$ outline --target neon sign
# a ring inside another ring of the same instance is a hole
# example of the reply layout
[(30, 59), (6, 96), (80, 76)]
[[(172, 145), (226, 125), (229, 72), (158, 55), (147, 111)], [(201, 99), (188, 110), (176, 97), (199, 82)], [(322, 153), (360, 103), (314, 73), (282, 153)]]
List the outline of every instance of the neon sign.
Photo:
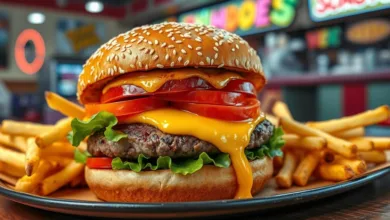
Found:
[(334, 19), (349, 16), (385, 9), (390, 8), (390, 0), (309, 0), (309, 7), (310, 15), (314, 21), (322, 21)]
[(182, 22), (203, 24), (212, 25), (240, 35), (246, 35), (281, 29), (289, 26), (294, 20), (296, 12), (297, 0), (232, 0), (228, 2), (197, 10), (185, 13), (179, 16), (178, 20)]
[[(33, 29), (27, 29), (22, 31), (18, 37), (16, 41), (15, 48), (15, 57), (16, 63), (20, 70), (26, 74), (30, 75), (34, 74), (39, 71), (42, 67), (44, 63), (45, 53), (45, 44), (43, 39), (39, 32)], [(28, 62), (25, 55), (27, 50), (25, 48), (28, 41), (30, 41), (34, 44), (35, 50), (35, 57), (32, 62)]]

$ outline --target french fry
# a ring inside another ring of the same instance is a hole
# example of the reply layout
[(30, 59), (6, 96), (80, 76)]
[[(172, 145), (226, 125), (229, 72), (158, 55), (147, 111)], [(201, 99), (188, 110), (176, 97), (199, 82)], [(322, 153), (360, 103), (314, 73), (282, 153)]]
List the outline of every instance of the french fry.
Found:
[(26, 152), (27, 148), (27, 139), (25, 137), (21, 136), (14, 136), (10, 138), (12, 139), (11, 140), (14, 144), (16, 148), (22, 152)]
[(4, 173), (11, 176), (19, 178), (25, 175), (25, 173), (24, 169), (21, 169), (8, 164), (3, 162), (0, 162), (0, 172)]
[(367, 139), (362, 137), (356, 137), (348, 140), (349, 141), (354, 144), (355, 144), (359, 152), (360, 151), (369, 151), (373, 150), (374, 146), (374, 145), (373, 141)]
[(307, 125), (311, 127), (316, 128), (325, 132), (330, 133), (335, 133), (340, 131), (344, 131), (349, 129), (376, 124), (385, 120), (389, 119), (389, 109), (387, 105), (386, 106), (382, 106), (375, 109), (351, 116), (346, 117), (339, 119), (335, 119), (327, 121), (317, 122), (308, 122)]
[(386, 150), (390, 149), (390, 138), (386, 137), (365, 137), (366, 140), (373, 142), (373, 145), (374, 149), (379, 150)]
[(70, 182), (70, 187), (74, 188), (79, 186), (85, 181), (84, 178), (84, 172), (83, 172), (75, 178)]
[(37, 146), (35, 142), (35, 138), (32, 137), (27, 140), (28, 147), (27, 148), (25, 159), (26, 158), (25, 170), (27, 176), (31, 176), (36, 170), (38, 167), (41, 157), (41, 149)]
[(326, 142), (325, 138), (313, 136), (311, 138), (310, 136), (306, 137), (299, 137), (298, 135), (290, 134), (286, 134), (282, 136), (285, 141), (285, 146), (283, 147), (290, 148), (298, 149), (311, 150), (320, 150), (324, 148), (325, 148)]
[(17, 146), (15, 142), (11, 139), (11, 136), (6, 134), (0, 133), (0, 144), (5, 146), (13, 148), (19, 150), (19, 146)]
[(275, 156), (273, 159), (273, 161), (274, 167), (279, 168), (283, 166), (283, 156)]
[(290, 151), (286, 151), (284, 155), (284, 162), (283, 166), (275, 178), (277, 185), (281, 188), (287, 188), (291, 187), (292, 183), (292, 176), (297, 164), (297, 159), (295, 155), (291, 152)]
[(337, 164), (331, 164), (323, 163), (325, 164), (320, 164), (318, 167), (318, 173), (322, 179), (330, 181), (342, 181), (347, 180), (353, 177), (354, 173), (351, 167), (345, 165)]
[(54, 166), (65, 167), (70, 164), (73, 160), (73, 158), (60, 156), (48, 156), (42, 155), (42, 158), (46, 160), (51, 162), (53, 165)]
[(45, 92), (45, 96), (46, 100), (47, 103), (50, 108), (59, 112), (66, 116), (74, 118), (78, 118), (80, 119), (84, 118), (85, 114), (85, 109), (78, 105), (65, 99), (62, 97), (52, 92)]
[(43, 195), (48, 195), (57, 190), (63, 186), (67, 184), (83, 172), (84, 168), (84, 164), (81, 164), (74, 161), (71, 162), (71, 163), (62, 170), (48, 177), (42, 181), (39, 192)]
[(372, 150), (374, 151), (364, 152), (358, 152), (358, 157), (359, 157), (368, 163), (374, 163), (378, 164), (379, 163), (383, 163), (387, 161), (386, 155), (385, 152), (376, 150)]
[(270, 121), (273, 125), (278, 126), (279, 124), (279, 119), (276, 117), (272, 115), (267, 114), (266, 117), (266, 119)]
[(339, 132), (334, 133), (331, 135), (333, 135), (340, 138), (347, 139), (358, 137), (361, 137), (365, 135), (365, 128), (363, 127), (358, 127), (356, 128), (355, 128)]
[(20, 179), (17, 182), (15, 188), (16, 191), (26, 192), (29, 193), (33, 192), (48, 174), (49, 173), (54, 169), (54, 166), (49, 162), (45, 160), (40, 161), (40, 162), (36, 172), (30, 176), (24, 176)]
[(55, 142), (59, 141), (65, 137), (71, 130), (71, 122), (73, 118), (65, 118), (60, 120), (55, 124), (55, 125), (53, 129), (52, 129), (48, 132), (41, 134), (40, 135), (36, 137), (36, 144), (41, 148), (45, 148), (49, 146)]
[(356, 156), (357, 148), (355, 147), (357, 146), (352, 143), (339, 138), (337, 138), (329, 134), (317, 129), (309, 127), (305, 125), (288, 118), (281, 118), (280, 123), (283, 128), (290, 131), (293, 131), (299, 135), (306, 136), (313, 136), (322, 137), (326, 139), (327, 143), (327, 148), (335, 152), (348, 158), (352, 158)]
[(22, 153), (17, 152), (0, 146), (0, 161), (8, 164), (20, 169), (24, 170), (25, 159), (25, 155)]
[(44, 149), (42, 149), (42, 155), (43, 157), (48, 156), (58, 156), (71, 157), (75, 156), (74, 155), (75, 146), (74, 148), (70, 143), (64, 142), (54, 142), (52, 145)]
[(292, 116), (290, 111), (288, 107), (284, 102), (278, 101), (273, 105), (272, 111), (275, 115), (276, 116), (280, 118), (284, 117), (287, 118), (292, 119)]
[(21, 122), (9, 120), (2, 120), (1, 132), (5, 134), (23, 136), (35, 136), (40, 134), (46, 132), (50, 131), (53, 127), (52, 125), (46, 125), (28, 122)]
[(332, 152), (328, 150), (323, 150), (319, 152), (320, 154), (321, 161), (324, 163), (331, 163), (333, 162), (335, 158), (335, 154)]
[(320, 156), (318, 152), (312, 152), (307, 154), (299, 164), (293, 175), (293, 180), (295, 184), (299, 186), (303, 186), (307, 185), (307, 183), (311, 175), (314, 171), (318, 164), (320, 160)]
[(367, 166), (364, 160), (352, 159), (348, 159), (341, 157), (337, 157), (334, 163), (348, 166), (352, 169), (354, 173), (358, 175), (363, 173), (367, 170)]

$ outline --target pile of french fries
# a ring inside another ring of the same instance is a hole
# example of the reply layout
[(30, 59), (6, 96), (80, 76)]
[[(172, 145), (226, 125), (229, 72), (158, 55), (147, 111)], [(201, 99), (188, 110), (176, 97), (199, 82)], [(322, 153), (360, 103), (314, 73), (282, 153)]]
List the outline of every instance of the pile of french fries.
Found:
[(390, 150), (390, 138), (386, 137), (369, 137), (365, 136), (365, 127), (379, 123), (388, 119), (390, 114), (388, 106), (383, 106), (355, 115), (327, 121), (301, 123), (294, 120), (286, 104), (280, 101), (275, 103), (272, 109), (273, 114), (267, 115), (267, 119), (284, 130), (284, 135), (285, 145), (283, 149), (283, 157), (278, 157), (274, 158), (275, 178), (277, 185), (281, 188), (290, 188), (293, 184), (297, 186), (306, 186), (311, 179), (319, 179), (338, 182), (350, 179), (367, 171), (367, 164), (377, 164), (387, 162), (385, 150)]
[[(21, 122), (9, 120), (4, 120), (1, 125), (0, 129), (0, 174), (17, 178), (17, 182), (7, 181), (11, 184), (14, 184), (17, 191), (42, 195), (48, 195), (56, 191), (64, 186), (77, 187), (85, 185), (84, 174), (84, 164), (78, 163), (73, 160), (75, 148), (66, 140), (66, 136), (71, 130), (71, 120), (75, 117), (84, 117), (85, 113), (84, 109), (77, 105), (53, 93), (48, 92), (46, 95), (46, 101), (51, 108), (63, 113), (67, 117), (60, 120), (54, 125), (48, 125), (26, 122)], [(79, 150), (86, 151), (86, 143), (84, 142), (79, 146)]]

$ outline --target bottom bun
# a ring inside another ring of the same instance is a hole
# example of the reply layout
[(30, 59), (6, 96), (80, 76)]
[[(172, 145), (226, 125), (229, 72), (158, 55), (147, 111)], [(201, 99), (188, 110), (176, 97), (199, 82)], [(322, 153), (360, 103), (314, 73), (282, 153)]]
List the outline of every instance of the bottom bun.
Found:
[[(112, 202), (176, 202), (195, 201), (233, 199), (237, 189), (237, 181), (233, 167), (225, 168), (219, 168), (214, 166), (206, 165), (202, 169), (191, 175), (182, 175), (173, 173), (169, 170), (164, 170), (136, 172), (125, 170), (115, 170), (93, 169), (86, 168), (85, 177), (90, 188), (101, 200)], [(256, 194), (261, 191), (267, 181), (271, 178), (273, 171), (272, 159), (266, 158), (250, 162), (252, 168), (254, 180), (252, 190), (252, 194)]]

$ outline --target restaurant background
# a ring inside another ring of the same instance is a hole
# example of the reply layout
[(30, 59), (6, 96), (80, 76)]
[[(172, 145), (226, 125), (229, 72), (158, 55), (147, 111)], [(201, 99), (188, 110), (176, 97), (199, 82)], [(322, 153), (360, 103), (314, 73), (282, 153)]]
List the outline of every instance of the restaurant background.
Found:
[(276, 100), (284, 100), (289, 106), (295, 119), (303, 121), (329, 119), (353, 114), (385, 104), (390, 104), (390, 0), (334, 1), (312, 0), (234, 0), (222, 1), (148, 0), (87, 1), (63, 0), (22, 1), (0, 0), (0, 97), (0, 119), (9, 118), (49, 123), (56, 121), (62, 116), (48, 109), (43, 98), (44, 91), (51, 90), (76, 102), (75, 94), (78, 76), (86, 59), (103, 43), (113, 37), (138, 25), (168, 21), (174, 21), (209, 24), (234, 32), (245, 38), (256, 49), (262, 60), (264, 71), (268, 79), (267, 87), (258, 95), (262, 105), (262, 110), (267, 112)]

